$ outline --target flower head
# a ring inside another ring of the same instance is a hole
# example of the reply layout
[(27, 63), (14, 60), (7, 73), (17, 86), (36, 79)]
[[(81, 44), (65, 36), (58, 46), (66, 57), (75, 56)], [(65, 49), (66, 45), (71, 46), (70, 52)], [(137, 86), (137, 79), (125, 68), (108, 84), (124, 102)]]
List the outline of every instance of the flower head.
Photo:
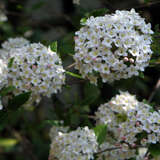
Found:
[(76, 69), (79, 70), (83, 77), (87, 78), (93, 83), (97, 84), (97, 78), (101, 77), (103, 82), (110, 82), (124, 78), (126, 79), (139, 74), (139, 71), (144, 71), (145, 66), (148, 66), (149, 62), (152, 52), (150, 48), (151, 41), (151, 34), (153, 34), (150, 24), (146, 24), (143, 18), (133, 9), (130, 11), (121, 11), (117, 10), (115, 14), (98, 17), (91, 17), (85, 22), (83, 27), (78, 31), (76, 32), (75, 45), (75, 52), (74, 59), (76, 63)]

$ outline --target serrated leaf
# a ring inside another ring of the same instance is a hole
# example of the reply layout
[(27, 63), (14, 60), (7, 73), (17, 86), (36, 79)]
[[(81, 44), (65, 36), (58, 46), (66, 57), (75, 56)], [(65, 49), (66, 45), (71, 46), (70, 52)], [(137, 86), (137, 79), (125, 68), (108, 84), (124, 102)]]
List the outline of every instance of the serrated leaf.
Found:
[(14, 60), (14, 57), (13, 57), (11, 58), (10, 59), (8, 64), (8, 68), (11, 68)]
[(0, 96), (2, 96), (2, 97), (13, 91), (15, 88), (14, 86), (8, 86), (10, 87), (3, 88), (0, 92)]
[(8, 108), (13, 109), (17, 108), (23, 105), (23, 103), (24, 105), (26, 101), (27, 102), (30, 97), (31, 93), (32, 92), (25, 92), (27, 93), (23, 93), (18, 95), (14, 97), (10, 100), (9, 99)]
[(155, 157), (160, 156), (160, 144), (159, 143), (157, 144), (151, 144), (149, 147), (149, 151), (153, 157)]
[(73, 77), (80, 78), (78, 79), (83, 79), (83, 77), (82, 76), (75, 73), (74, 73), (67, 71), (65, 73)]
[(50, 46), (50, 47), (53, 52), (57, 52), (57, 48), (58, 44), (57, 46), (57, 41), (53, 42), (52, 42)]
[(97, 141), (99, 144), (99, 145), (103, 143), (106, 139), (107, 133), (107, 125), (103, 124), (99, 125), (98, 125), (93, 129), (95, 133), (95, 134), (97, 137)]

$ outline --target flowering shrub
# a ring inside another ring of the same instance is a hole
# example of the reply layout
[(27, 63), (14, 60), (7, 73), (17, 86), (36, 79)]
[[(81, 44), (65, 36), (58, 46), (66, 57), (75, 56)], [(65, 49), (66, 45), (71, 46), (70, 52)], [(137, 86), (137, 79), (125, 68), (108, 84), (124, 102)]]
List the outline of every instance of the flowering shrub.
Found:
[(145, 66), (148, 66), (149, 62), (152, 52), (150, 48), (151, 41), (151, 34), (153, 34), (150, 23), (146, 24), (143, 18), (137, 14), (133, 8), (131, 11), (121, 11), (117, 10), (115, 14), (98, 17), (91, 17), (83, 24), (84, 26), (76, 33), (75, 42), (75, 53), (74, 58), (76, 62), (76, 68), (81, 72), (82, 76), (88, 78), (91, 82), (96, 84), (97, 82), (98, 75), (100, 75), (103, 82), (110, 82), (124, 78), (126, 79), (131, 77), (134, 75), (139, 75), (139, 71), (144, 71)]
[[(152, 107), (142, 102), (138, 102), (135, 97), (136, 96), (131, 95), (127, 92), (121, 92), (121, 94), (113, 98), (109, 102), (104, 104), (99, 107), (97, 112), (96, 113), (97, 123), (103, 124), (107, 124), (107, 131), (111, 133), (112, 133), (110, 137), (107, 137), (107, 139), (105, 143), (100, 146), (101, 149), (104, 149), (108, 147), (118, 146), (122, 147), (120, 149), (110, 152), (104, 153), (100, 156), (104, 155), (106, 159), (110, 160), (111, 159), (117, 159), (119, 156), (119, 159), (128, 159), (132, 157), (136, 157), (136, 152), (135, 147), (140, 145), (143, 146), (147, 146), (147, 145), (152, 143), (154, 144), (160, 141), (159, 133), (160, 125), (160, 113), (156, 111), (152, 112)], [(142, 135), (144, 136), (139, 136)]]
[[(44, 4), (49, 2), (35, 4), (29, 9), (26, 1), (25, 7), (17, 1), (7, 1), (2, 5), (0, 4), (0, 39), (1, 43), (0, 56), (0, 160), (7, 160), (12, 158), (15, 160), (43, 160), (48, 158), (50, 160), (156, 160), (160, 159), (160, 119), (159, 96), (160, 78), (156, 83), (155, 79), (159, 76), (160, 50), (160, 34), (159, 25), (154, 28), (142, 17), (141, 12), (134, 9), (126, 10), (113, 9), (99, 9), (86, 13), (87, 3), (83, 6), (83, 1), (75, 0), (66, 2), (72, 4), (76, 14), (60, 14), (56, 12), (54, 22), (48, 18), (41, 24), (40, 18), (47, 16), (48, 11)], [(36, 19), (34, 15), (41, 7), (45, 10), (44, 15), (38, 15)], [(62, 34), (59, 25), (59, 21), (58, 16), (62, 22), (60, 24), (63, 29)], [(50, 36), (58, 41), (51, 42)], [(6, 5), (14, 3), (11, 8)], [(68, 32), (74, 28), (75, 33)], [(80, 17), (81, 27), (77, 17)], [(63, 38), (58, 36), (64, 34)], [(46, 34), (48, 37), (45, 41)]]
[(82, 160), (89, 160), (94, 158), (92, 154), (96, 153), (98, 144), (97, 145), (96, 137), (94, 131), (88, 129), (88, 127), (84, 127), (86, 128), (79, 128), (75, 131), (73, 131), (69, 133), (62, 133), (60, 132), (58, 136), (56, 136), (51, 145), (50, 158), (49, 158), (50, 160), (59, 159), (67, 160), (68, 158)]

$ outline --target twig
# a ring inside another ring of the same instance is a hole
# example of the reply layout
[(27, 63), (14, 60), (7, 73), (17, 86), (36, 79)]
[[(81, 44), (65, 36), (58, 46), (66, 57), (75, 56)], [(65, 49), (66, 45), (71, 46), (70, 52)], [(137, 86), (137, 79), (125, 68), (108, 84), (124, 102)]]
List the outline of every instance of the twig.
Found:
[(66, 69), (69, 69), (75, 66), (77, 64), (75, 63), (72, 64), (66, 67)]
[(153, 98), (160, 86), (160, 78), (159, 78), (153, 90), (148, 99), (149, 104), (151, 102)]
[(103, 150), (96, 153), (95, 155), (97, 155), (107, 151), (113, 151), (111, 150), (121, 149), (121, 147), (113, 147), (111, 148), (107, 148)]

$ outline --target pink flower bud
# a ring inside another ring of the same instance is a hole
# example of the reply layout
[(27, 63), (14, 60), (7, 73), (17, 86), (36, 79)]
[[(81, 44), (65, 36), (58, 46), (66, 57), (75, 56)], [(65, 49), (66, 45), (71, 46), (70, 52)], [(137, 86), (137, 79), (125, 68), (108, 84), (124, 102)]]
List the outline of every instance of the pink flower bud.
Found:
[(36, 65), (32, 65), (32, 69), (36, 69), (38, 67)]
[(140, 127), (140, 122), (138, 120), (136, 123), (137, 128), (139, 125)]
[(130, 145), (132, 146), (130, 147), (135, 148), (136, 146), (136, 144), (134, 143)]
[(128, 62), (128, 57), (124, 57), (123, 61), (124, 60), (126, 62)]
[(125, 138), (127, 137), (123, 136), (122, 135), (121, 140), (125, 141), (127, 139)]
[(132, 58), (129, 59), (130, 63), (134, 63), (134, 59)]
[(76, 36), (74, 36), (74, 40), (77, 40), (79, 38)]

